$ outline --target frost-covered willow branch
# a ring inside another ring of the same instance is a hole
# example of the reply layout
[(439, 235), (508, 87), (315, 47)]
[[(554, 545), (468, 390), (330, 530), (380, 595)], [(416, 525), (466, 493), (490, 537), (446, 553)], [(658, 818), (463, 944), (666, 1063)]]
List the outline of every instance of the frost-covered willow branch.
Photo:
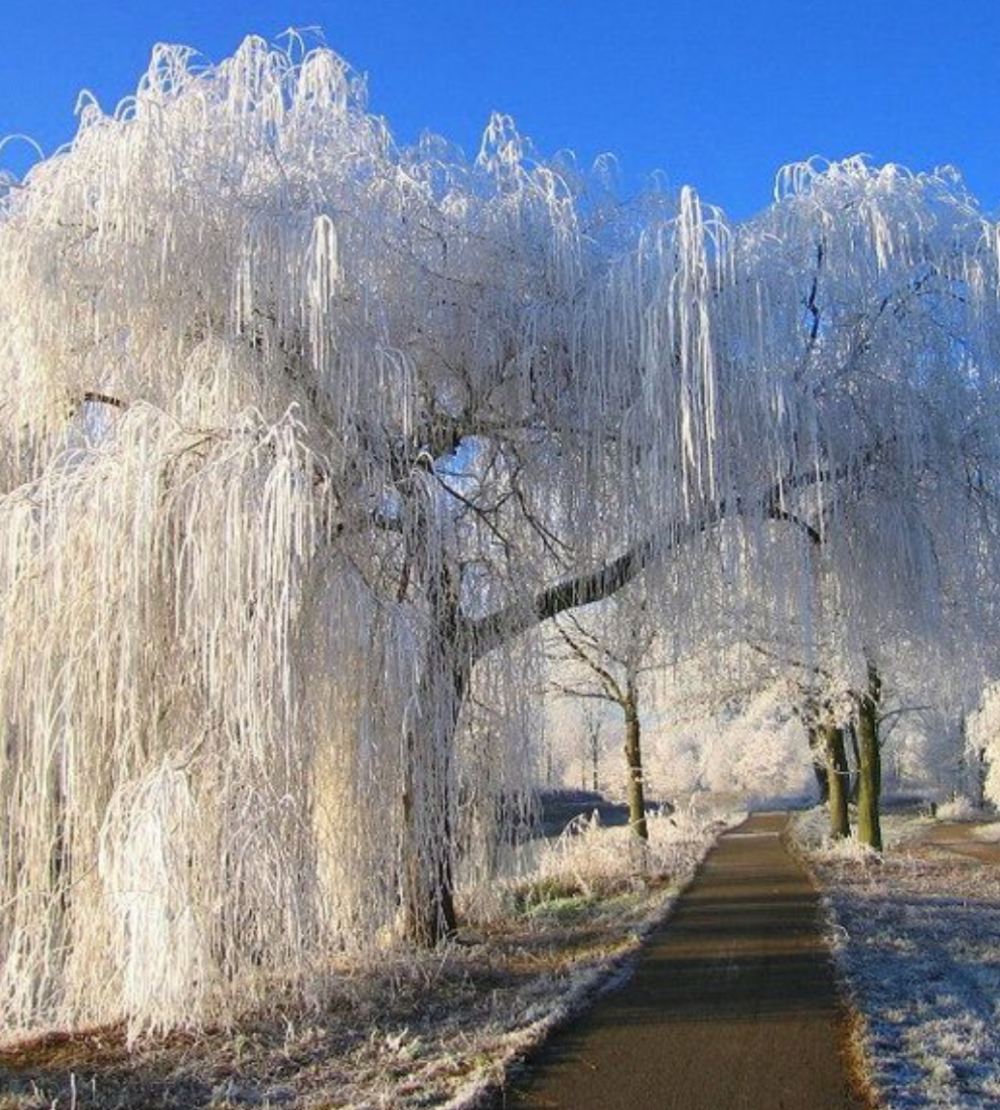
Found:
[(382, 120), (367, 113), (362, 84), (330, 50), (285, 53), (253, 37), (220, 66), (195, 66), (187, 50), (159, 46), (136, 92), (111, 117), (87, 102), (76, 139), (0, 198), (0, 729), (0, 1021), (10, 1030), (128, 1017), (134, 1030), (215, 1019), (324, 970), (333, 954), (445, 938), (481, 896), (528, 808), (538, 625), (549, 616), (612, 594), (637, 577), (677, 656), (706, 644), (747, 591), (771, 587), (795, 620), (804, 548), (819, 548), (833, 621), (817, 631), (859, 659), (894, 629), (927, 638), (948, 625), (978, 645), (995, 625), (997, 234), (953, 178), (847, 163), (791, 170), (774, 207), (738, 228), (688, 190), (619, 203), (596, 172), (538, 158), (507, 117), (494, 116), (473, 162), (434, 137), (400, 150)]

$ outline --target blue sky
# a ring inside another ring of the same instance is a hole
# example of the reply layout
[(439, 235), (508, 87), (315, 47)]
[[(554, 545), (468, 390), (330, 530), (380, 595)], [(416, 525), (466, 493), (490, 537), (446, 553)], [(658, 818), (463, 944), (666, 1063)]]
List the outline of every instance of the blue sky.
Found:
[[(290, 25), (322, 27), (327, 43), (369, 76), (372, 109), (386, 116), (398, 138), (405, 141), (430, 127), (474, 152), (491, 109), (509, 111), (543, 154), (570, 147), (587, 161), (603, 151), (617, 154), (628, 190), (657, 169), (674, 185), (690, 184), (739, 219), (767, 204), (779, 165), (814, 155), (834, 158), (860, 152), (920, 169), (954, 163), (988, 211), (1000, 210), (1000, 0), (869, 0), (756, 0), (659, 0), (498, 2), (494, 0), (364, 0), (219, 3), (184, 0), (132, 3), (5, 0), (0, 61), (0, 135), (27, 131), (48, 151), (73, 135), (76, 93), (88, 87), (107, 108), (133, 89), (155, 41), (183, 42), (219, 61), (250, 31), (272, 38)], [(23, 144), (8, 144), (0, 163), (21, 173), (29, 150)]]

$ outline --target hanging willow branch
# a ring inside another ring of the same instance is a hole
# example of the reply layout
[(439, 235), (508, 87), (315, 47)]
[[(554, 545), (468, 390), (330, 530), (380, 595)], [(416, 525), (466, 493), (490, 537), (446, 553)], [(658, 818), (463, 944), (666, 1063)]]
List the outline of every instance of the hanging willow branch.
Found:
[[(773, 207), (738, 227), (688, 189), (621, 202), (595, 176), (537, 156), (507, 116), (494, 116), (471, 163), (433, 137), (402, 149), (365, 105), (363, 81), (326, 48), (290, 54), (251, 37), (225, 62), (203, 68), (182, 48), (158, 47), (128, 109), (110, 117), (89, 102), (74, 142), (0, 197), (0, 898), (0, 1027), (15, 1031), (128, 1019), (132, 1031), (214, 1021), (275, 997), (274, 985), (328, 973), (330, 951), (371, 958), (387, 943), (438, 941), (484, 893), (531, 802), (539, 626), (551, 617), (611, 596), (641, 575), (651, 613), (680, 657), (737, 634), (746, 610), (764, 594), (804, 641), (823, 639), (844, 674), (893, 638), (920, 645), (960, 637), (966, 656), (995, 640), (998, 557), (998, 234), (955, 178), (848, 161), (788, 168)], [(814, 628), (799, 588), (809, 560), (820, 560), (832, 603)]]

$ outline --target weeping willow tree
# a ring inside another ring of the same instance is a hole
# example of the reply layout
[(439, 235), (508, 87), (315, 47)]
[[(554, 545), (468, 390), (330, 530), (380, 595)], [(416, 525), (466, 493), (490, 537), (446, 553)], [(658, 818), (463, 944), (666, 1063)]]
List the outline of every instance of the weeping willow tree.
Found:
[[(618, 203), (601, 174), (535, 158), (508, 118), (493, 117), (474, 162), (435, 137), (401, 150), (347, 66), (328, 50), (286, 52), (250, 38), (228, 62), (205, 68), (182, 49), (158, 47), (136, 93), (111, 117), (85, 102), (76, 140), (4, 192), (0, 206), (0, 537), (0, 1014), (9, 1030), (128, 1017), (134, 1030), (214, 1020), (324, 969), (332, 953), (368, 953), (398, 938), (429, 945), (454, 933), (462, 900), (486, 880), (531, 779), (528, 736), (538, 625), (561, 612), (611, 595), (642, 573), (651, 609), (683, 648), (746, 586), (819, 537), (839, 624), (852, 644), (877, 653), (888, 608), (931, 630), (945, 577), (974, 594), (992, 573), (997, 237), (955, 180), (851, 163), (796, 170), (771, 211), (737, 229), (688, 190)], [(975, 536), (974, 559), (952, 557), (961, 537)], [(788, 605), (807, 624), (811, 606)]]

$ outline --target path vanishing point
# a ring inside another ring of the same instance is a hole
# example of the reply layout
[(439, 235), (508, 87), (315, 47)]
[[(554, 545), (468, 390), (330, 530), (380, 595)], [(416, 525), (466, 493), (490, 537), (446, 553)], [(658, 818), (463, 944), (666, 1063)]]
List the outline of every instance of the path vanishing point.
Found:
[(818, 895), (800, 864), (790, 855), (781, 838), (788, 819), (781, 814), (761, 814), (722, 836), (665, 924), (651, 938), (631, 979), (548, 1039), (498, 1096), (495, 1108), (560, 1110), (862, 1110), (867, 1104), (850, 1083), (847, 1012), (839, 998), (828, 950), (822, 936)]

